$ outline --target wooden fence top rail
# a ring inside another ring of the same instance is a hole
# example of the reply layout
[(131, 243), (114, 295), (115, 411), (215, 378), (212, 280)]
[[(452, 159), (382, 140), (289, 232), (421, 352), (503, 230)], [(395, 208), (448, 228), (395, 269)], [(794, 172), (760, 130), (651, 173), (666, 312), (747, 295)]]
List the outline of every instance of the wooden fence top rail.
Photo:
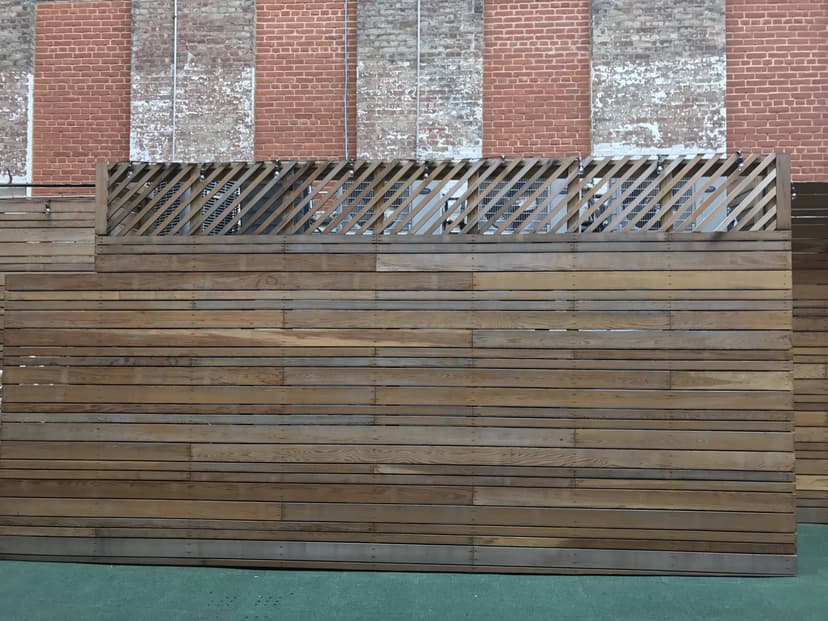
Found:
[(607, 233), (765, 231), (790, 229), (790, 161), (786, 155), (727, 154), (674, 157), (505, 158), (453, 161), (368, 160), (181, 163), (120, 162), (98, 164), (96, 233), (109, 236), (350, 235), (440, 236), (445, 235), (541, 235)]

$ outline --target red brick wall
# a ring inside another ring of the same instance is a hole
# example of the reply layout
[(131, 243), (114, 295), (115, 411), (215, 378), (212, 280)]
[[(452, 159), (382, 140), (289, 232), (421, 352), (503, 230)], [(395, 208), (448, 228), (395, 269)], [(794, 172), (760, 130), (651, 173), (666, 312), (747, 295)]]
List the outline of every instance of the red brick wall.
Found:
[(590, 0), (560, 0), (531, 2), (505, 1), (485, 1), (484, 37), (483, 156), (554, 155), (589, 154), (591, 148), (590, 125)]
[[(258, 0), (256, 32), (256, 98), (255, 155), (257, 159), (318, 159), (341, 158), (344, 154), (344, 120), (343, 107), (344, 85), (344, 4), (342, 0), (322, 0), (311, 2), (296, 0)], [(352, 156), (356, 149), (356, 22), (357, 0), (349, 0), (349, 56), (350, 60), (349, 117), (349, 148)]]
[[(588, 0), (523, 2), (507, 0), (484, 3), (484, 156), (587, 154), (590, 150), (590, 9)], [(129, 155), (130, 42), (130, 2), (116, 1), (39, 3), (37, 7), (33, 160), (34, 181), (92, 181), (96, 159), (126, 159)], [(824, 0), (812, 0), (780, 4), (753, 0), (729, 0), (727, 4), (728, 56), (728, 149), (750, 151), (784, 150), (792, 153), (795, 179), (828, 181), (828, 36), (828, 7)], [(332, 158), (343, 156), (343, 1), (337, 1), (259, 0), (257, 11), (256, 158)], [(350, 140), (352, 156), (356, 147), (356, 0), (350, 0)]]
[(751, 0), (727, 0), (728, 55), (727, 98), (728, 150), (767, 152), (776, 150), (791, 153), (794, 179), (802, 181), (828, 181), (828, 3), (824, 0), (795, 1), (782, 3)]
[(33, 182), (89, 182), (95, 180), (95, 162), (100, 159), (124, 160), (129, 158), (130, 87), (130, 36), (131, 26), (129, 1), (41, 3), (37, 4), (36, 27), (33, 149)]

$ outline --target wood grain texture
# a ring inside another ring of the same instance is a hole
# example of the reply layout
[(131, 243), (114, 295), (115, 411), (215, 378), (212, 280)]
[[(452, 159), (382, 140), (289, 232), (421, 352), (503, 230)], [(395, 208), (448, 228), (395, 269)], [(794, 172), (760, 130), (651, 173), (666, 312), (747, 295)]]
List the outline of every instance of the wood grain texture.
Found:
[[(462, 235), (457, 238), (278, 238), (263, 236), (98, 238), (97, 274), (8, 275), (4, 409), (0, 438), (0, 555), (9, 558), (537, 573), (790, 574), (795, 570), (795, 475), (803, 490), (819, 491), (828, 438), (807, 435), (825, 423), (824, 410), (797, 405), (797, 444), (806, 446), (811, 466), (794, 474), (793, 382), (819, 398), (826, 365), (811, 358), (828, 350), (828, 341), (808, 340), (818, 353), (792, 368), (789, 232), (764, 232), (711, 235), (662, 232), (546, 238)], [(811, 335), (825, 327), (812, 315), (799, 325)]]
[(793, 313), (794, 331), (793, 344), (797, 473), (797, 516), (803, 522), (828, 523), (828, 253), (828, 183), (797, 183), (795, 198), (792, 205), (793, 257)]
[(4, 342), (2, 329), (5, 309), (5, 277), (6, 273), (92, 271), (94, 267), (94, 255), (95, 197), (50, 197), (44, 196), (35, 198), (0, 198), (0, 355), (2, 355)]
[(797, 477), (797, 504), (801, 521), (828, 523), (828, 344), (828, 260), (826, 254), (794, 253), (794, 327), (793, 344), (794, 366), (794, 402), (796, 431)]

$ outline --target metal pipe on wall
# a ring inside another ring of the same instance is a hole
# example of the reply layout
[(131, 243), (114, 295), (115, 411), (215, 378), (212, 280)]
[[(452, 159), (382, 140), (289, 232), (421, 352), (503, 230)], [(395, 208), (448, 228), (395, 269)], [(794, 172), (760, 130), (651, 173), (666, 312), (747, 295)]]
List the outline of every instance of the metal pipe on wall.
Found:
[(344, 133), (344, 158), (349, 159), (349, 46), (349, 38), (348, 34), (349, 28), (349, 0), (344, 0), (344, 33), (343, 37), (344, 55), (344, 90), (343, 103)]
[(173, 0), (173, 47), (171, 69), (172, 78), (171, 91), (171, 154), (170, 158), (173, 162), (176, 158), (176, 121), (177, 99), (177, 65), (178, 43), (178, 0)]
[(421, 0), (417, 0), (416, 9), (416, 93), (415, 116), (415, 148), (414, 159), (419, 160), (420, 144), (420, 89), (421, 71), (420, 67), (421, 63)]

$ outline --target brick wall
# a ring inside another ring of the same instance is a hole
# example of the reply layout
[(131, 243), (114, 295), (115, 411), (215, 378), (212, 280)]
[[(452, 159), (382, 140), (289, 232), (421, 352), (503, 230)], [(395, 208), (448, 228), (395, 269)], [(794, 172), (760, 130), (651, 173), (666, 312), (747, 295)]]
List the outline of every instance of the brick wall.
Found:
[(482, 152), (483, 80), (483, 0), (455, 0), (449, 3), (442, 0), (421, 0), (420, 107), (420, 134), (419, 159), (462, 158), (479, 158)]
[(815, 0), (779, 3), (754, 0), (729, 0), (727, 4), (728, 52), (728, 77), (727, 98), (728, 120), (728, 149), (767, 152), (777, 150), (791, 153), (794, 179), (802, 181), (828, 181), (828, 3), (824, 0)]
[(4, 23), (0, 30), (0, 179), (4, 182), (8, 181), (7, 173), (10, 173), (15, 181), (22, 182), (28, 178), (28, 118), (30, 102), (34, 47), (34, 0), (0, 0), (0, 14)]
[(153, 2), (137, 0), (131, 2), (132, 24), (130, 158), (136, 160), (152, 160), (161, 161), (170, 159), (172, 154), (172, 88), (171, 69), (173, 50), (173, 0), (157, 0)]
[[(358, 24), (358, 153), (360, 157), (376, 159), (400, 158), (443, 159), (479, 158), (482, 150), (483, 84), (482, 58), (483, 0), (420, 0), (419, 45), (419, 84), (418, 79), (418, 16), (416, 0), (361, 0)], [(419, 126), (419, 142), (415, 139)], [(419, 120), (417, 101), (419, 90)]]
[[(172, 97), (173, 3), (169, 0), (133, 0), (132, 107), (131, 152), (133, 159), (200, 161), (252, 160), (254, 139), (254, 55), (256, 4), (254, 0), (178, 0), (176, 104), (173, 112)], [(175, 117), (175, 151), (172, 150), (172, 113)]]
[[(322, 159), (343, 157), (345, 124), (344, 105), (344, 31), (345, 3), (341, 0), (321, 0), (314, 2), (294, 0), (258, 0), (256, 26), (256, 98), (255, 155), (257, 159)], [(356, 35), (357, 0), (348, 0), (349, 22), (349, 145), (351, 157), (356, 153)]]
[[(584, 0), (523, 2), (504, 0), (483, 3), (483, 155), (494, 156), (586, 154), (590, 151), (590, 1)], [(99, 158), (122, 159), (128, 157), (130, 89), (130, 5), (129, 1), (38, 2), (34, 109), (33, 180), (87, 181), (93, 179), (93, 163)], [(796, 180), (828, 180), (828, 5), (822, 0), (778, 4), (751, 0), (727, 1), (727, 150), (761, 151), (782, 150), (792, 152)], [(260, 158), (335, 158), (344, 155), (343, 1), (257, 0), (255, 157)], [(2, 132), (3, 151), (17, 177), (25, 176), (25, 95), (21, 76), (11, 85), (12, 62), (25, 61), (24, 28), (5, 28), (3, 119), (17, 119)], [(357, 153), (357, 0), (349, 0), (350, 70), (349, 109), (351, 157)], [(161, 57), (169, 42), (159, 26), (150, 24), (147, 42), (158, 50), (160, 73), (169, 73), (168, 57)], [(233, 10), (212, 21), (226, 26), (240, 20), (250, 24), (250, 14)], [(405, 92), (394, 101), (399, 123), (406, 127)], [(216, 99), (193, 92), (201, 100), (194, 119), (215, 104)], [(252, 133), (252, 117), (242, 115), (232, 125)], [(133, 125), (164, 133), (159, 123), (141, 122), (138, 114)], [(244, 142), (229, 134), (220, 137), (226, 145)], [(158, 99), (170, 96), (157, 84), (152, 89)], [(31, 11), (32, 1), (12, 4)], [(620, 4), (602, 0), (593, 3), (598, 7)], [(227, 44), (212, 36), (216, 50)], [(368, 0), (359, 3), (361, 12), (370, 9)], [(182, 61), (186, 64), (190, 50), (182, 48)], [(204, 0), (185, 0), (197, 9)], [(22, 16), (6, 10), (7, 21)], [(442, 52), (433, 51), (433, 63), (437, 63)], [(478, 1), (460, 3), (476, 8)], [(409, 32), (410, 19), (400, 27)], [(402, 29), (390, 34), (401, 39)]]
[(95, 162), (100, 159), (123, 160), (129, 157), (130, 70), (130, 1), (110, 1), (38, 3), (36, 14), (36, 32), (33, 152), (33, 182), (89, 182), (95, 180)]
[(357, 111), (359, 156), (372, 159), (415, 158), (416, 98), (416, 35), (416, 0), (360, 0), (358, 28), (358, 106)]
[(617, 155), (625, 154), (723, 152), (726, 145), (725, 79), (726, 75), (725, 0), (683, 0), (677, 3), (658, 0), (592, 0), (592, 146), (594, 154)]
[(533, 2), (504, 0), (485, 2), (484, 31), (483, 156), (560, 155), (588, 154), (590, 150), (590, 0), (549, 0)]

